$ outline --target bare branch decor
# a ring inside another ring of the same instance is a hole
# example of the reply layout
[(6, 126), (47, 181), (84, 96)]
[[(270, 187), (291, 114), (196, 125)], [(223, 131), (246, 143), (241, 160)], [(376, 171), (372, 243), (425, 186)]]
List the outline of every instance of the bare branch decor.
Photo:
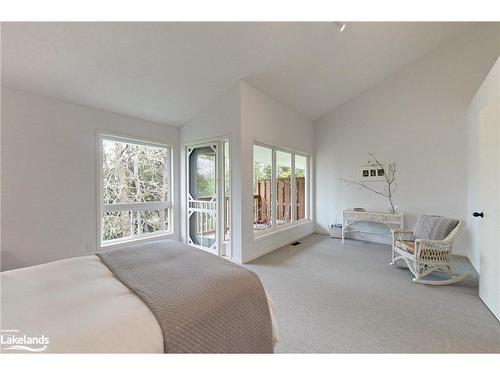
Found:
[(354, 185), (368, 190), (374, 193), (382, 196), (388, 199), (390, 208), (393, 213), (397, 213), (397, 207), (393, 201), (393, 195), (397, 188), (396, 177), (396, 163), (388, 163), (386, 169), (384, 166), (376, 157), (373, 153), (369, 153), (371, 159), (371, 163), (379, 169), (385, 169), (384, 178), (384, 185), (381, 191), (366, 184), (351, 180), (339, 179), (344, 182), (349, 186)]

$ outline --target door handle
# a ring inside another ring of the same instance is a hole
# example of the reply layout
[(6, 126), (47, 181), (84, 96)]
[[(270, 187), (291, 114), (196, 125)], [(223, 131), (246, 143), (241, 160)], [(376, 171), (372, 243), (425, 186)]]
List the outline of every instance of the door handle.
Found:
[(473, 215), (475, 217), (479, 217), (483, 218), (484, 216), (483, 212), (473, 212), (472, 216)]

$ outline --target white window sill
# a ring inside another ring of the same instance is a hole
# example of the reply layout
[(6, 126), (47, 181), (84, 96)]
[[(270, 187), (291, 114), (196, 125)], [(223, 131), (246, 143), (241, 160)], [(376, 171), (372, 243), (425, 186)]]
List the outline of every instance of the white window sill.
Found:
[(167, 232), (164, 232), (156, 234), (147, 235), (142, 237), (131, 238), (122, 240), (121, 239), (108, 241), (107, 243), (101, 243), (99, 247), (98, 251), (101, 251), (120, 247), (124, 245), (141, 243), (148, 242), (161, 239), (170, 239), (175, 238), (175, 234), (171, 231)]
[(253, 243), (270, 238), (276, 235), (281, 234), (288, 231), (299, 228), (307, 224), (313, 223), (311, 219), (303, 219), (297, 222), (279, 226), (274, 228), (262, 231), (266, 233), (254, 233)]

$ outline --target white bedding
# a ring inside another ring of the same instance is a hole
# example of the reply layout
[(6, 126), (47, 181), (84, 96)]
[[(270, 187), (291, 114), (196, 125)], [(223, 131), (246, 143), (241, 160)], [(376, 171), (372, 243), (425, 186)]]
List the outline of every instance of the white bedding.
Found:
[(96, 255), (62, 260), (41, 265), (3, 272), (1, 276), (2, 329), (17, 329), (20, 335), (35, 336), (46, 335), (50, 341), (45, 352), (104, 353), (128, 352), (163, 353), (163, 337), (159, 326), (153, 314), (140, 298), (114, 277), (110, 270), (103, 264)]
[[(21, 336), (38, 337), (44, 335), (50, 340), (44, 352), (63, 353), (163, 353), (163, 337), (155, 317), (145, 303), (117, 279), (96, 255), (61, 260), (45, 264), (1, 273), (1, 330), (19, 330), (14, 335)], [(272, 302), (269, 300), (273, 325), (273, 334), (276, 341), (277, 333)], [(6, 349), (10, 345), (2, 345), (2, 352), (11, 352)], [(29, 345), (36, 348), (41, 345)]]

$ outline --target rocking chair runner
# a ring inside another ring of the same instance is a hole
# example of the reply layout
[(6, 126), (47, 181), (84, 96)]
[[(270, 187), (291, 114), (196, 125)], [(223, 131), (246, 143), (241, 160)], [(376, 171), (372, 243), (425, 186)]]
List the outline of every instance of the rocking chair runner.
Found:
[[(415, 275), (414, 282), (431, 285), (447, 285), (460, 281), (469, 276), (469, 274), (459, 275), (453, 273), (451, 263), (452, 243), (463, 225), (462, 221), (437, 216), (423, 215), (418, 220), (414, 231), (406, 230), (392, 230), (393, 241), (392, 242), (392, 260), (391, 265), (398, 265), (398, 261), (404, 261), (409, 270)], [(422, 278), (435, 271), (439, 271), (447, 273), (450, 278), (443, 280), (427, 280)]]

